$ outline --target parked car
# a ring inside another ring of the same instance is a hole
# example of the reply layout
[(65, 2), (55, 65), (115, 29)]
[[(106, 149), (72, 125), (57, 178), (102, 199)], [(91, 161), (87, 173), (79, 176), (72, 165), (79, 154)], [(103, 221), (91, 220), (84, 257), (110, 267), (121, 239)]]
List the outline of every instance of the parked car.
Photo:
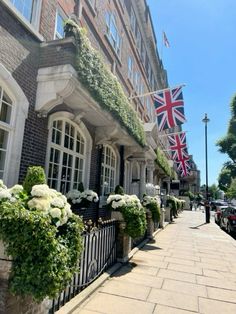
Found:
[(228, 206), (228, 203), (222, 200), (214, 200), (216, 201), (212, 201), (210, 202), (211, 210), (217, 210), (217, 207), (220, 206)]
[(232, 233), (236, 233), (236, 208), (234, 207), (228, 207), (222, 212), (220, 220), (220, 227), (226, 229), (226, 230), (229, 234)]
[(215, 223), (219, 224), (221, 219), (222, 213), (225, 212), (223, 211), (229, 207), (227, 206), (219, 206), (219, 204), (216, 208), (215, 214), (214, 215), (215, 219)]

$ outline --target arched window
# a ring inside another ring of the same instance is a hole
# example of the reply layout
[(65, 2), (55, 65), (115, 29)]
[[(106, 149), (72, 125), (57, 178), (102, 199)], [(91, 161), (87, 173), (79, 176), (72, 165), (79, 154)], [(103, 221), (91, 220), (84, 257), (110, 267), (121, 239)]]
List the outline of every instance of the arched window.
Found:
[(51, 129), (50, 134), (49, 152), (48, 177), (48, 182), (49, 186), (64, 193), (65, 193), (72, 189), (77, 189), (80, 182), (84, 183), (85, 169), (86, 145), (86, 141), (78, 126), (74, 123), (66, 119), (57, 119), (52, 121)]
[(4, 89), (0, 86), (0, 179), (4, 179), (6, 172), (6, 158), (9, 147), (9, 143), (10, 133), (12, 129), (11, 121), (12, 119), (12, 101)]
[(105, 196), (114, 191), (115, 187), (116, 177), (116, 168), (117, 160), (116, 155), (113, 149), (109, 146), (104, 146), (103, 151), (102, 157), (101, 176), (101, 186), (102, 196)]

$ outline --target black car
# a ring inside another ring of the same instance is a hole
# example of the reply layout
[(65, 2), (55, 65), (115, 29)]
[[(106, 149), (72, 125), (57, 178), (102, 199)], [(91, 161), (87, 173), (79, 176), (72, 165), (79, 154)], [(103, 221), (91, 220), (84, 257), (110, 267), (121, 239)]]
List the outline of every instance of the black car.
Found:
[(232, 233), (236, 233), (236, 208), (232, 207), (227, 207), (222, 213), (220, 221), (220, 227), (226, 229), (229, 234)]

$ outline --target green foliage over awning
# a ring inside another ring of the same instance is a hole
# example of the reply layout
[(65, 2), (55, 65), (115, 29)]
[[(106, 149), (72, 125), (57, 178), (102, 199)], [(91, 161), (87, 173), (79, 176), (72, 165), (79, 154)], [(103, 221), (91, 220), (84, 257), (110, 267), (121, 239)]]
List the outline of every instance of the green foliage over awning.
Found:
[(175, 172), (170, 166), (167, 158), (163, 151), (158, 147), (156, 151), (156, 155), (157, 157), (155, 161), (156, 161), (156, 163), (163, 171), (167, 176), (173, 178), (174, 180), (176, 174)]
[(78, 77), (81, 82), (90, 93), (93, 98), (98, 102), (100, 106), (111, 114), (128, 132), (140, 145), (144, 147), (146, 143), (144, 129), (142, 123), (137, 114), (132, 107), (122, 88), (122, 87), (117, 78), (113, 75), (104, 62), (100, 54), (92, 48), (91, 44), (86, 35), (85, 30), (79, 27), (76, 23), (71, 20), (67, 20), (65, 27), (65, 36), (74, 35), (76, 42), (77, 49), (76, 64), (76, 68), (78, 75)]

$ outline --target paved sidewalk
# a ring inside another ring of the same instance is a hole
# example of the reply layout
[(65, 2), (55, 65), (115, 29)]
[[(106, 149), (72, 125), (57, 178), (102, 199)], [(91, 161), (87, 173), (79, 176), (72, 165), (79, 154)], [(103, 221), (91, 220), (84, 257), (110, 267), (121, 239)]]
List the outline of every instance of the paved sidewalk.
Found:
[(218, 314), (236, 314), (236, 241), (221, 230), (213, 221), (209, 224), (204, 224), (205, 214), (200, 211), (184, 211), (173, 224), (168, 225), (166, 229), (156, 235), (155, 243), (147, 243), (141, 250), (137, 252), (127, 265), (123, 267), (108, 280), (79, 307), (73, 314), (152, 314), (186, 314), (191, 313)]

